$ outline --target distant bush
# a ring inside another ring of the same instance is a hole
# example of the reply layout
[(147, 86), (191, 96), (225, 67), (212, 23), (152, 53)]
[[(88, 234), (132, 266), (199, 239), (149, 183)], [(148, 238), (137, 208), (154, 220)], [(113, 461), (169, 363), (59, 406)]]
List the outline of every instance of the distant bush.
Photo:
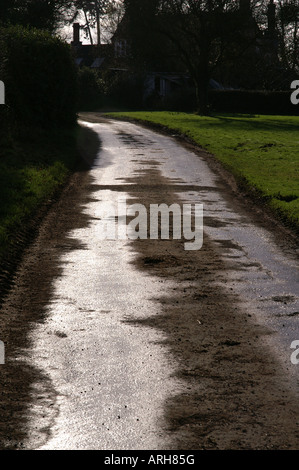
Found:
[(0, 80), (4, 81), (6, 88), (6, 102), (9, 112), (9, 117), (15, 125), (29, 126), (36, 126), (44, 128), (59, 127), (67, 127), (73, 125), (76, 119), (77, 79), (76, 71), (69, 47), (66, 43), (44, 31), (24, 28), (20, 26), (12, 26), (7, 28), (0, 28)]
[(132, 109), (138, 109), (143, 107), (143, 88), (144, 78), (142, 74), (136, 74), (125, 71), (112, 71), (107, 72), (103, 77), (107, 86), (107, 101), (109, 105)]
[(164, 110), (171, 111), (194, 112), (196, 108), (196, 101), (195, 90), (189, 86), (179, 88), (168, 96), (165, 97), (162, 101), (162, 106)]
[(211, 90), (209, 93), (209, 100), (212, 111), (221, 112), (237, 113), (256, 114), (279, 115), (299, 115), (299, 106), (292, 105), (291, 100), (290, 102), (291, 91), (265, 91), (229, 90)]
[(5, 136), (6, 138), (9, 131), (10, 126), (9, 119), (9, 111), (7, 106), (5, 105), (0, 105), (0, 137), (2, 141)]
[[(278, 91), (234, 90), (209, 90), (209, 104), (211, 112), (239, 113), (252, 114), (281, 115), (299, 115), (299, 106), (294, 106), (290, 100), (291, 91)], [(164, 110), (186, 111), (193, 112), (196, 106), (195, 93), (190, 88), (171, 95), (164, 101)]]
[(83, 111), (94, 110), (100, 107), (104, 104), (106, 93), (106, 86), (103, 80), (101, 79), (96, 71), (88, 67), (84, 67), (78, 70), (78, 110)]
[[(290, 102), (291, 91), (278, 91), (234, 90), (209, 90), (208, 94), (210, 110), (212, 112), (251, 114), (282, 115), (299, 115), (299, 105), (295, 106)], [(162, 98), (153, 93), (142, 106), (146, 109), (185, 112), (194, 112), (196, 108), (196, 103), (195, 90), (191, 87), (183, 87)]]

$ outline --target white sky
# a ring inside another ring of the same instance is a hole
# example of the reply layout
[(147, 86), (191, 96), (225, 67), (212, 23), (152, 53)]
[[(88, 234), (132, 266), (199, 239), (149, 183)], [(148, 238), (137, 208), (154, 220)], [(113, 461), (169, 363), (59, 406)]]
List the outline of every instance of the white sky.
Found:
[[(65, 40), (69, 43), (72, 41), (73, 37), (73, 29), (72, 25), (70, 25), (62, 28), (60, 32), (61, 36)], [(101, 38), (101, 42), (103, 43), (107, 42), (107, 36), (109, 39), (109, 34), (106, 28), (106, 38), (105, 35), (105, 30), (103, 26), (102, 25)], [(81, 30), (80, 33), (80, 41), (84, 44), (90, 44), (90, 42), (89, 38), (85, 39), (85, 34), (83, 30)], [(85, 23), (85, 18), (83, 13), (78, 15), (77, 19), (74, 21), (84, 25)], [(94, 42), (95, 44), (97, 39), (96, 36), (96, 29), (94, 28), (92, 29), (91, 29)]]
[[(73, 29), (72, 25), (67, 26), (63, 27), (60, 33), (63, 39), (65, 39), (69, 44), (73, 39)], [(90, 44), (90, 40), (85, 38), (85, 33), (82, 31), (80, 31), (80, 39), (83, 44)], [(77, 19), (74, 21), (83, 25), (85, 24), (85, 20), (83, 15), (79, 15)], [(95, 33), (96, 32), (92, 30), (94, 34), (93, 35), (93, 39), (96, 40)]]

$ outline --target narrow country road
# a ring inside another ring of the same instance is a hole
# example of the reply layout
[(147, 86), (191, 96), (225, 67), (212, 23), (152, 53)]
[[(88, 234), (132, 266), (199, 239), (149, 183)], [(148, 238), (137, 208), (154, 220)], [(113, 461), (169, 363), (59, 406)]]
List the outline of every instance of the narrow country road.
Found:
[[(26, 253), (12, 287), (1, 308), (1, 338), (6, 344), (6, 364), (0, 368), (1, 421), (0, 428), (1, 449), (101, 450), (282, 449), (299, 449), (299, 364), (291, 363), (291, 343), (299, 338), (299, 291), (298, 246), (292, 237), (242, 196), (238, 197), (217, 164), (204, 153), (178, 141), (174, 136), (166, 136), (132, 123), (107, 119), (93, 113), (83, 113), (79, 122), (86, 130), (86, 148), (99, 136), (100, 146), (90, 169), (77, 172), (47, 215), (40, 228), (38, 236)], [(184, 240), (117, 239), (103, 241), (99, 236), (99, 227), (104, 209), (121, 198), (126, 197), (128, 204), (144, 204), (202, 203), (204, 208), (204, 236), (202, 248), (198, 251), (184, 250)]]

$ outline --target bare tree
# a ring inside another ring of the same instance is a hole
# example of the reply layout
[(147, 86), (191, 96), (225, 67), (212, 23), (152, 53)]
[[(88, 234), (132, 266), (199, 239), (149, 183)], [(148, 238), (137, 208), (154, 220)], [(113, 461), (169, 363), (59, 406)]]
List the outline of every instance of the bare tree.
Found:
[(75, 0), (74, 3), (77, 9), (77, 12), (82, 11), (84, 15), (85, 20), (85, 24), (83, 28), (86, 31), (92, 45), (93, 43), (92, 29), (96, 29), (96, 42), (99, 46), (102, 41), (102, 26), (104, 29), (104, 33), (107, 34), (107, 28), (109, 29), (115, 20), (117, 16), (121, 9), (121, 2), (117, 0)]
[(29, 26), (47, 30), (54, 34), (62, 25), (72, 22), (76, 14), (76, 9), (73, 0), (0, 0), (0, 19), (3, 23), (20, 24), (24, 26)]
[(253, 42), (251, 25), (247, 23), (250, 13), (250, 0), (241, 0), (239, 9), (239, 2), (232, 0), (143, 0), (142, 4), (137, 0), (126, 0), (126, 8), (133, 19), (131, 29), (135, 35), (138, 28), (144, 39), (139, 41), (141, 56), (146, 49), (148, 43), (153, 43), (154, 29), (160, 36), (155, 45), (156, 50), (162, 50), (165, 40), (173, 47), (181, 61), (189, 72), (195, 87), (198, 112), (202, 114), (208, 114), (208, 85), (214, 70), (224, 58), (227, 62), (232, 52), (232, 43), (236, 44), (233, 52), (235, 57), (245, 49), (250, 47)]
[(102, 37), (104, 41), (109, 42), (120, 24), (125, 12), (124, 3), (122, 0), (110, 0), (107, 5), (105, 15), (103, 15), (101, 25), (102, 23)]
[(290, 0), (282, 1), (282, 0), (277, 3), (278, 9), (277, 15), (280, 40), (280, 54), (285, 67), (294, 72), (299, 72), (299, 0)]

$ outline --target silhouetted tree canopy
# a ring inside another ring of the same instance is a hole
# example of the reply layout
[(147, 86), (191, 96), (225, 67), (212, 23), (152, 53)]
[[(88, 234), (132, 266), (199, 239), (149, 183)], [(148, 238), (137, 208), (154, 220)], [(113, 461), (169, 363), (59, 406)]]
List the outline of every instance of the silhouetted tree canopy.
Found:
[[(228, 60), (228, 47), (231, 43), (232, 37), (236, 38), (238, 32), (247, 27), (247, 10), (245, 4), (243, 9), (239, 10), (237, 1), (231, 0), (142, 0), (125, 0), (126, 10), (131, 20), (131, 26), (133, 53), (137, 58), (154, 62), (155, 58), (167, 51), (173, 51), (173, 57), (177, 57), (177, 65), (183, 66), (189, 73), (194, 83), (196, 91), (198, 110), (201, 114), (207, 114), (208, 110), (207, 96), (208, 84), (214, 70), (226, 53), (226, 60)], [(242, 47), (246, 47), (251, 38), (248, 37)]]
[(75, 11), (74, 5), (74, 1), (70, 0), (1, 0), (0, 5), (0, 22), (3, 24), (18, 24), (26, 27), (28, 26), (53, 32), (64, 23), (71, 21)]
[[(222, 76), (232, 78), (233, 73), (236, 85), (242, 81), (244, 85), (256, 87), (263, 83), (268, 87), (278, 68), (278, 57), (284, 58), (285, 67), (298, 63), (299, 28), (298, 17), (298, 0), (275, 1), (263, 0), (124, 0), (127, 13), (130, 19), (130, 29), (132, 40), (132, 53), (136, 61), (142, 66), (152, 68), (152, 64), (159, 65), (159, 57), (168, 57), (170, 69), (175, 70), (174, 65), (182, 70), (187, 70), (195, 85), (199, 113), (204, 114), (208, 113), (207, 92), (210, 79), (221, 70)], [(280, 24), (276, 21), (280, 17)]]

